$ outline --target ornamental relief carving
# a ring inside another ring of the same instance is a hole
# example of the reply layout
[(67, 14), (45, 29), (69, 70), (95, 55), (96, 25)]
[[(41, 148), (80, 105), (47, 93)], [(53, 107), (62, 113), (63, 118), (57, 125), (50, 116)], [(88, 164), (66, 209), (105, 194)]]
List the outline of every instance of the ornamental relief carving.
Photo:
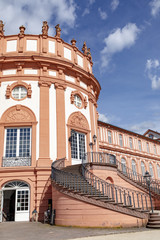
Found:
[(28, 108), (24, 106), (20, 105), (15, 105), (17, 106), (14, 106), (10, 108), (3, 114), (1, 119), (0, 122), (3, 123), (3, 122), (6, 123), (15, 123), (19, 122), (17, 123), (24, 122), (36, 122), (36, 118), (33, 112)]
[(68, 122), (69, 122), (69, 125), (79, 128), (87, 129), (88, 131), (88, 123), (86, 119), (82, 113), (78, 112), (75, 113), (71, 115)]
[(7, 122), (27, 122), (31, 120), (31, 118), (29, 114), (27, 112), (23, 110), (17, 111), (16, 110), (11, 112), (7, 115), (7, 116), (5, 120)]

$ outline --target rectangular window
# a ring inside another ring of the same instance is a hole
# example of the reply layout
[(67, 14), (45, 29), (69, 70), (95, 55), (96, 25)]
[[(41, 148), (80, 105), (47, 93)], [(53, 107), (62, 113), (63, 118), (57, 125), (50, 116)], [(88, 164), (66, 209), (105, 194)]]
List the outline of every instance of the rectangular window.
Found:
[(142, 151), (141, 141), (139, 139), (138, 142), (139, 150)]
[(5, 157), (9, 158), (12, 157), (30, 157), (31, 153), (31, 128), (7, 128), (6, 131), (6, 136), (5, 153)]
[(156, 145), (154, 145), (154, 154), (157, 154)]
[(73, 130), (71, 130), (71, 155), (72, 159), (78, 159), (82, 160), (84, 156), (85, 152), (85, 134), (77, 132)]
[(150, 152), (149, 147), (149, 143), (146, 143), (147, 150), (148, 154)]
[(8, 41), (7, 42), (7, 47), (6, 52), (15, 52), (17, 49), (17, 40), (10, 40)]
[(131, 149), (133, 149), (133, 144), (132, 139), (133, 138), (129, 137), (129, 144)]
[(26, 50), (29, 51), (37, 51), (37, 40), (27, 40), (26, 46)]
[(119, 134), (119, 144), (122, 148), (123, 146), (123, 139), (122, 134)]
[(111, 145), (112, 143), (112, 134), (110, 130), (108, 130), (108, 141)]

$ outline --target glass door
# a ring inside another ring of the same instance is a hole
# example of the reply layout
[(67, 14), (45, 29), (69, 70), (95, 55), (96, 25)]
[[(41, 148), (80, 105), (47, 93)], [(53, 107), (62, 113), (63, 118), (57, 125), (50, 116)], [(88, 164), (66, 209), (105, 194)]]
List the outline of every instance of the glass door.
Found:
[(30, 194), (29, 189), (16, 189), (16, 194), (15, 211), (15, 221), (29, 221), (29, 198), (30, 200), (29, 192)]
[(85, 134), (71, 130), (71, 151), (72, 165), (77, 164), (81, 164), (85, 153)]

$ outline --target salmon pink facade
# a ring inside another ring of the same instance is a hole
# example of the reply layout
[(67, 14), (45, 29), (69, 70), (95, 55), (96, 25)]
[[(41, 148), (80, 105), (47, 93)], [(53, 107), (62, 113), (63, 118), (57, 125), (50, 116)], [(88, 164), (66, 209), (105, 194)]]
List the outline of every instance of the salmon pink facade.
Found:
[(19, 35), (4, 36), (4, 23), (0, 20), (0, 221), (30, 221), (35, 212), (41, 222), (44, 218), (44, 212), (48, 209), (52, 210), (55, 224), (59, 225), (113, 227), (126, 226), (141, 226), (146, 224), (151, 206), (147, 186), (143, 178), (145, 171), (149, 172), (154, 180), (156, 191), (152, 191), (153, 207), (159, 209), (159, 203), (160, 153), (160, 144), (156, 133), (151, 130), (144, 135), (141, 135), (98, 121), (97, 102), (101, 88), (99, 83), (92, 73), (92, 59), (90, 51), (85, 42), (81, 52), (76, 46), (76, 40), (72, 39), (70, 45), (62, 40), (60, 26), (56, 25), (56, 33), (55, 37), (48, 36), (48, 24), (44, 20), (41, 35), (31, 35), (25, 34), (25, 27), (21, 25)]

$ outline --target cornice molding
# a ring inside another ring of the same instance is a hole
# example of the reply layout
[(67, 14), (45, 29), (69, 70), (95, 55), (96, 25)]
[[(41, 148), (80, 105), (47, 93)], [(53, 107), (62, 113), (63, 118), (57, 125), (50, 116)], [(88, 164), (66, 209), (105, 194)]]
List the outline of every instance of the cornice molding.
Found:
[(126, 150), (121, 149), (108, 146), (102, 145), (100, 142), (99, 144), (99, 148), (113, 151), (119, 153), (128, 154), (134, 156), (136, 156), (140, 158), (144, 158), (152, 160), (156, 160), (160, 161), (160, 157), (158, 158), (159, 157), (147, 156), (145, 155), (140, 153), (132, 152), (128, 150), (124, 149)]

